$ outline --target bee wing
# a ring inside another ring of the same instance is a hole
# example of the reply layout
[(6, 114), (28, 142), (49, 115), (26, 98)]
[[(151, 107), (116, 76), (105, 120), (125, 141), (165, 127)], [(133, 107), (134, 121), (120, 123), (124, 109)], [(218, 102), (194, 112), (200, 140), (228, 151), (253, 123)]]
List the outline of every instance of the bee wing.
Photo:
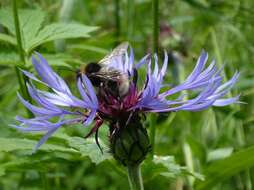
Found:
[(107, 71), (102, 70), (94, 74), (96, 75), (96, 76), (102, 79), (115, 80), (119, 79), (119, 77), (123, 74), (119, 71), (115, 70), (111, 69), (113, 70), (105, 70)]
[(129, 43), (128, 42), (124, 42), (122, 43), (115, 48), (113, 50), (110, 54), (106, 55), (103, 59), (99, 61), (99, 64), (101, 64), (105, 66), (110, 66), (111, 62), (112, 64), (113, 59), (122, 58), (124, 56), (128, 49), (129, 45)]
[(117, 81), (123, 77), (121, 76), (125, 76), (126, 74), (127, 78), (129, 76), (125, 73), (122, 73), (121, 71), (113, 69), (103, 69), (99, 71), (100, 72), (95, 73), (96, 77), (98, 77), (105, 80)]

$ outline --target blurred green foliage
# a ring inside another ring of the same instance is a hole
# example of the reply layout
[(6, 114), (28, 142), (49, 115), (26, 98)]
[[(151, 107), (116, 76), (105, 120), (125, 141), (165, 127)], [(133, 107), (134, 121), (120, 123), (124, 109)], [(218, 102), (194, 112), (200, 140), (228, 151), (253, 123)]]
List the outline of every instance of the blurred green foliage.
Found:
[[(83, 136), (90, 130), (81, 126), (65, 126), (46, 142), (36, 154), (31, 154), (33, 147), (41, 135), (37, 134), (23, 134), (9, 127), (15, 120), (16, 115), (26, 116), (25, 108), (18, 102), (16, 95), (19, 85), (14, 66), (22, 66), (32, 71), (30, 57), (34, 50), (43, 54), (54, 68), (71, 86), (75, 86), (75, 71), (81, 64), (99, 60), (120, 41), (129, 41), (134, 49), (136, 61), (146, 53), (152, 51), (152, 36), (153, 28), (152, 0), (125, 1), (73, 0), (69, 9), (64, 8), (64, 1), (42, 0), (24, 0), (18, 1), (20, 23), (24, 53), (26, 57), (26, 65), (20, 61), (11, 7), (12, 0), (1, 0), (0, 5), (0, 121), (0, 189), (113, 189), (128, 189), (128, 183), (125, 171), (120, 165), (113, 160), (108, 152), (108, 127), (104, 126), (100, 133), (100, 138), (105, 154), (101, 154), (93, 139), (84, 139)], [(145, 189), (165, 189), (176, 190), (187, 189), (222, 190), (243, 189), (250, 190), (254, 188), (254, 132), (253, 128), (254, 86), (253, 78), (254, 74), (254, 39), (253, 35), (254, 1), (250, 0), (237, 0), (233, 1), (221, 0), (166, 0), (160, 1), (159, 8), (160, 29), (159, 42), (160, 51), (166, 49), (172, 57), (166, 78), (168, 83), (177, 84), (183, 80), (194, 66), (201, 49), (208, 51), (211, 59), (215, 58), (219, 66), (224, 66), (224, 74), (226, 79), (233, 75), (236, 69), (242, 73), (233, 94), (241, 93), (241, 100), (248, 104), (234, 105), (223, 108), (213, 108), (197, 113), (181, 112), (157, 115), (155, 126), (157, 130), (156, 134), (153, 159), (148, 158), (142, 166)], [(64, 40), (63, 48), (58, 48), (54, 40)], [(149, 130), (149, 115), (146, 124)]]

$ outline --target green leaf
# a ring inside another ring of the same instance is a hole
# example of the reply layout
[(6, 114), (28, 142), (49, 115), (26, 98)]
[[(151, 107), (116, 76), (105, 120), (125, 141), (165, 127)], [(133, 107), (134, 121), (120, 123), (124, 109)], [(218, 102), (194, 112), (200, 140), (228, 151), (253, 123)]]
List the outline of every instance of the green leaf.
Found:
[(0, 18), (1, 18), (0, 22), (3, 26), (7, 28), (10, 33), (15, 36), (15, 27), (14, 22), (13, 15), (10, 8), (6, 8), (4, 9), (0, 9)]
[(17, 53), (13, 52), (0, 52), (0, 65), (11, 66), (15, 65), (19, 65), (20, 63), (19, 55)]
[(70, 146), (79, 151), (82, 155), (83, 156), (88, 156), (91, 160), (93, 162), (97, 164), (98, 164), (101, 162), (111, 158), (111, 156), (109, 153), (108, 147), (102, 142), (100, 142), (100, 146), (102, 147), (103, 151), (103, 153), (100, 152), (99, 148), (96, 143), (94, 139), (95, 138), (88, 138), (86, 139), (78, 137), (73, 137), (68, 139), (69, 145)]
[(15, 38), (11, 36), (6, 34), (0, 33), (0, 41), (2, 41), (13, 45), (17, 45), (16, 40)]
[[(78, 59), (73, 57), (68, 54), (65, 54), (59, 53), (57, 54), (43, 54), (43, 55), (51, 66), (62, 66), (71, 68), (75, 65), (79, 65), (83, 63)], [(70, 71), (72, 71), (71, 69)]]
[(42, 11), (38, 9), (34, 10), (30, 10), (24, 9), (26, 10), (20, 10), (20, 27), (22, 32), (23, 40), (23, 44), (25, 50), (27, 48), (27, 44), (29, 44), (31, 40), (32, 40), (35, 38), (42, 26), (42, 24), (45, 18), (45, 12)]
[[(45, 18), (45, 12), (42, 12), (44, 11), (37, 9), (35, 10), (31, 9), (20, 9), (19, 12), (19, 19), (21, 32), (23, 40), (23, 41), (25, 44), (30, 40), (34, 38), (37, 34)], [(10, 33), (15, 36), (16, 32), (15, 33), (15, 28), (13, 16), (11, 9), (7, 9), (9, 8), (5, 9), (1, 9), (0, 12), (0, 16), (1, 20), (0, 23), (7, 28)]]
[[(77, 23), (56, 23), (50, 24), (42, 28), (42, 25), (45, 19), (45, 12), (39, 9), (34, 10), (30, 9), (20, 9), (19, 12), (19, 17), (21, 33), (22, 43), (23, 41), (23, 47), (26, 53), (28, 53), (36, 47), (44, 43), (60, 39), (75, 38), (80, 38), (89, 37), (89, 33), (96, 30), (98, 27), (92, 27)], [(6, 9), (0, 9), (0, 16), (1, 20), (0, 22), (3, 26), (7, 28), (10, 33), (15, 37), (15, 28), (13, 16), (11, 10), (12, 9)], [(5, 41), (14, 45), (17, 43), (11, 37), (4, 35), (0, 36), (0, 40)]]
[(104, 55), (109, 53), (107, 49), (106, 51), (106, 49), (95, 46), (90, 45), (80, 44), (76, 45), (78, 44), (72, 44), (74, 45), (69, 45), (68, 47), (69, 49), (80, 50), (84, 51), (85, 50), (94, 52), (99, 53)]
[(181, 166), (179, 166), (179, 165), (175, 163), (175, 160), (173, 156), (157, 156), (155, 155), (153, 159), (153, 162), (157, 165), (161, 165), (163, 166), (165, 171), (160, 172), (160, 175), (162, 175), (166, 177), (171, 177), (173, 178), (181, 174)]
[(80, 24), (76, 23), (53, 23), (55, 24), (51, 24), (42, 29), (38, 34), (26, 47), (26, 51), (29, 52), (34, 48), (44, 43), (55, 40), (61, 39), (72, 38), (89, 37), (89, 33), (96, 30), (97, 28), (98, 27), (93, 27)]
[[(15, 171), (19, 170), (19, 172), (22, 168), (26, 170), (31, 168), (34, 169), (36, 168), (37, 170), (39, 169), (37, 165), (41, 163), (41, 160), (36, 160), (33, 158), (31, 158), (27, 156), (25, 157), (17, 158), (13, 160), (8, 161), (4, 163), (1, 163), (0, 168), (0, 176), (2, 176), (6, 174), (6, 172), (12, 170), (17, 170)], [(43, 168), (41, 165), (40, 170), (43, 170)]]
[[(0, 148), (0, 152), (8, 152), (20, 150), (31, 150), (31, 154), (34, 147), (38, 142), (34, 140), (23, 139), (15, 138), (0, 138), (0, 144), (2, 145)], [(78, 153), (77, 151), (71, 148), (65, 147), (58, 145), (46, 143), (41, 146), (40, 150), (48, 151), (49, 152), (58, 151), (74, 153)]]
[(204, 178), (201, 174), (193, 172), (191, 172), (185, 167), (183, 167), (179, 165), (175, 162), (174, 156), (160, 156), (154, 155), (154, 156), (153, 160), (149, 160), (145, 161), (144, 168), (143, 166), (144, 172), (142, 173), (146, 174), (148, 179), (151, 179), (159, 175), (169, 178), (175, 178), (179, 176), (191, 175), (192, 176), (200, 180), (203, 180)]
[[(85, 157), (90, 157), (91, 161), (97, 164), (103, 161), (111, 158), (111, 156), (108, 152), (107, 147), (101, 141), (100, 144), (105, 152), (102, 154), (96, 144), (94, 139), (90, 138), (86, 139), (78, 137), (71, 137), (64, 134), (57, 135), (57, 140), (53, 138), (46, 143), (42, 145), (36, 154), (31, 155), (32, 150), (38, 141), (34, 140), (13, 138), (6, 138), (0, 137), (0, 143), (5, 146), (0, 146), (0, 152), (7, 152), (22, 151), (22, 156), (20, 155), (16, 159), (5, 162), (0, 164), (0, 176), (4, 175), (8, 171), (24, 171), (30, 168), (35, 170), (41, 171), (45, 170), (45, 165), (51, 161), (55, 162), (55, 158), (57, 158), (69, 160), (74, 157), (76, 158)], [(51, 153), (50, 156), (45, 155), (45, 153), (40, 153), (40, 151), (45, 151)], [(50, 142), (59, 143), (57, 144), (50, 144)], [(64, 140), (61, 144), (59, 140)], [(53, 153), (57, 152), (57, 154)]]
[(231, 155), (231, 156), (219, 161), (217, 161), (210, 165), (205, 171), (206, 180), (202, 182), (197, 183), (197, 185), (195, 189), (199, 190), (203, 190), (210, 189), (217, 184), (222, 182), (224, 180), (236, 174), (241, 171), (254, 166), (254, 146), (250, 147), (242, 150)]
[[(0, 165), (0, 176), (3, 175), (8, 172), (19, 171), (26, 171), (30, 169), (39, 171), (46, 172), (48, 169), (48, 164), (53, 163), (57, 163), (58, 160), (61, 160), (63, 163), (63, 160), (65, 160), (59, 152), (56, 154), (50, 154), (50, 156), (44, 154), (40, 154), (26, 155), (21, 154), (14, 158), (10, 160), (2, 162)], [(68, 160), (69, 158), (65, 159)]]

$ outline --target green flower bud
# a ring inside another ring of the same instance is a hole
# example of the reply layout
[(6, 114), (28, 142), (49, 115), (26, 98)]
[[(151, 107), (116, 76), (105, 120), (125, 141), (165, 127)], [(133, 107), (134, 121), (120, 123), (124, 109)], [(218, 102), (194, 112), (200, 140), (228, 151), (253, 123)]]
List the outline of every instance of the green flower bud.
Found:
[[(139, 117), (134, 118), (136, 119), (131, 119), (128, 123), (127, 125), (123, 125), (119, 128), (115, 134), (111, 134), (111, 151), (115, 159), (122, 163), (125, 166), (137, 165), (141, 163), (145, 158), (145, 157), (150, 150), (151, 148), (148, 135), (146, 130), (143, 126), (141, 122)], [(118, 123), (113, 126), (110, 126), (115, 128), (115, 127), (121, 125)]]

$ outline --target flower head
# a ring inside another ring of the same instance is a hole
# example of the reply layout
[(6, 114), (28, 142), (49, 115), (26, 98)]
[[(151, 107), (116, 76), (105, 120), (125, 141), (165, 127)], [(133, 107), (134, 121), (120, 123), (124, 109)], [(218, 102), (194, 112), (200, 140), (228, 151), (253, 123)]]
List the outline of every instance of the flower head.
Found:
[[(130, 54), (126, 51), (121, 54), (111, 58), (108, 67), (129, 76), (129, 89), (127, 94), (123, 97), (119, 97), (109, 92), (105, 86), (105, 81), (102, 81), (98, 91), (95, 91), (92, 84), (87, 75), (84, 74), (77, 78), (77, 87), (80, 94), (80, 98), (75, 97), (71, 92), (64, 80), (54, 72), (47, 62), (39, 53), (32, 57), (32, 62), (40, 78), (40, 80), (31, 73), (24, 71), (22, 72), (32, 80), (27, 84), (28, 90), (30, 95), (38, 105), (33, 105), (24, 99), (18, 94), (20, 101), (34, 114), (34, 118), (26, 119), (18, 116), (16, 119), (20, 122), (20, 125), (12, 125), (16, 128), (23, 131), (44, 131), (45, 135), (41, 139), (35, 148), (36, 149), (40, 146), (59, 128), (64, 125), (68, 125), (78, 123), (82, 123), (85, 127), (95, 120), (95, 125), (87, 136), (95, 133), (97, 138), (99, 128), (104, 121), (109, 122), (110, 131), (110, 135), (115, 137), (121, 129), (127, 126), (131, 126), (135, 123), (140, 126), (141, 120), (140, 113), (151, 112), (167, 112), (184, 110), (189, 111), (197, 111), (205, 109), (211, 106), (223, 106), (237, 102), (239, 97), (223, 98), (230, 90), (234, 85), (240, 74), (236, 72), (232, 78), (223, 84), (221, 72), (216, 66), (215, 61), (213, 61), (206, 67), (208, 55), (204, 50), (200, 56), (194, 69), (184, 82), (177, 86), (163, 90), (166, 86), (163, 79), (167, 72), (167, 68), (168, 60), (166, 51), (162, 68), (159, 68), (158, 59), (155, 54), (153, 61), (150, 55), (147, 55), (136, 64), (134, 64), (134, 53), (130, 47)], [(141, 90), (137, 87), (138, 72), (139, 68), (144, 66), (147, 68), (146, 75), (146, 80)], [(183, 91), (197, 91), (197, 95), (193, 98), (185, 100), (181, 95), (175, 99), (169, 99), (173, 95)], [(51, 89), (50, 93), (36, 88), (32, 81), (36, 81), (45, 85)], [(118, 86), (115, 88), (119, 88), (121, 81), (118, 81)], [(57, 118), (58, 122), (53, 122)], [(152, 67), (152, 60), (154, 64)]]

